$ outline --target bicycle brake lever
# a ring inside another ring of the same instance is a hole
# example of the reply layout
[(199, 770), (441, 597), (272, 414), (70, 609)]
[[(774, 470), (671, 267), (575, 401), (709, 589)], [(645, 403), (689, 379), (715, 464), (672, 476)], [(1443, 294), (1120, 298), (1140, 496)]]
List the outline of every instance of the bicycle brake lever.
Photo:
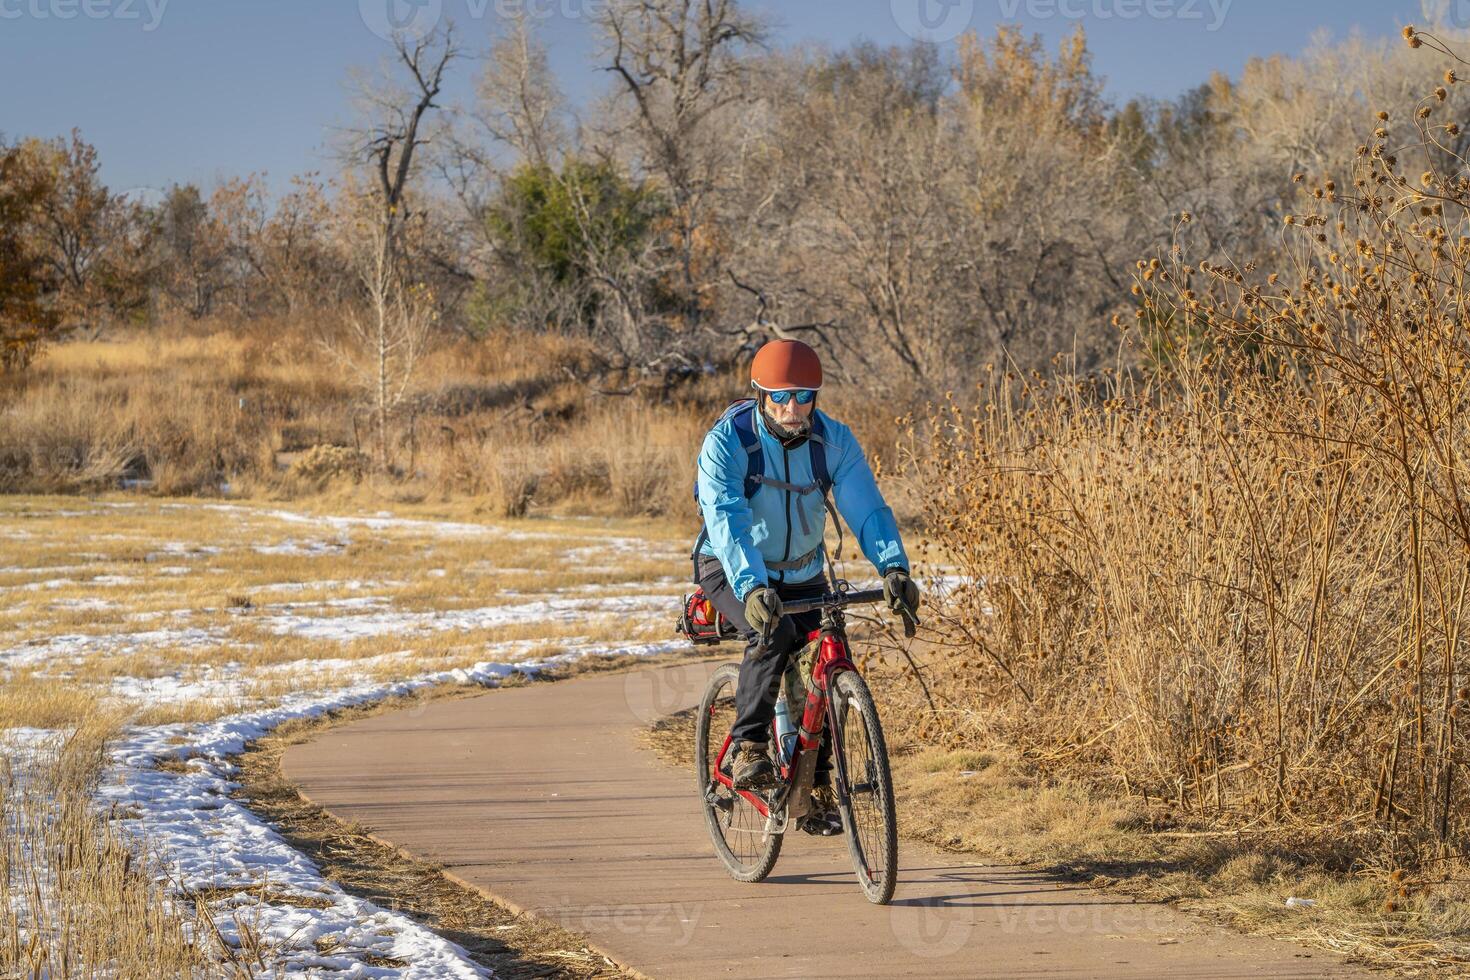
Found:
[(915, 635), (920, 622), (916, 614), (906, 609), (902, 609), (900, 614), (903, 621), (905, 638), (912, 639)]

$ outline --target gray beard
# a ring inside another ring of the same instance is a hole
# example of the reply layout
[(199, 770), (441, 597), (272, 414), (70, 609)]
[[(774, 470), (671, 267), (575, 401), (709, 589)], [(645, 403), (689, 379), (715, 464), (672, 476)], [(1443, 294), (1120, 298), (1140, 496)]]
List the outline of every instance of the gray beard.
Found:
[(811, 427), (810, 415), (795, 426), (789, 427), (782, 424), (774, 419), (767, 413), (765, 419), (767, 425), (775, 436), (780, 440), (785, 441), (803, 438), (809, 435)]

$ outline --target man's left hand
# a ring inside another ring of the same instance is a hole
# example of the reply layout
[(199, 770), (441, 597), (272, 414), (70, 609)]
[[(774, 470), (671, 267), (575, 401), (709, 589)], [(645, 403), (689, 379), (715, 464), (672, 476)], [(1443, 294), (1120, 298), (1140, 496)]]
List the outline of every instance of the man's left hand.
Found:
[(894, 569), (885, 574), (883, 582), (883, 591), (889, 608), (896, 613), (907, 612), (911, 617), (916, 616), (920, 597), (920, 590), (907, 572), (901, 569)]

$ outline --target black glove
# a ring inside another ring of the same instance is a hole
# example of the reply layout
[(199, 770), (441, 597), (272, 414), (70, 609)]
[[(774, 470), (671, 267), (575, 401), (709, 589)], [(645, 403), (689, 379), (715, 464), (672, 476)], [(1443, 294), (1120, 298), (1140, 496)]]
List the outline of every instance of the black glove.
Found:
[(750, 626), (759, 633), (765, 633), (768, 624), (778, 620), (782, 614), (782, 603), (775, 590), (763, 586), (750, 590), (745, 601), (745, 611), (747, 620)]
[(889, 608), (895, 613), (907, 612), (911, 617), (916, 616), (921, 592), (906, 570), (896, 568), (889, 571), (884, 575), (883, 590)]

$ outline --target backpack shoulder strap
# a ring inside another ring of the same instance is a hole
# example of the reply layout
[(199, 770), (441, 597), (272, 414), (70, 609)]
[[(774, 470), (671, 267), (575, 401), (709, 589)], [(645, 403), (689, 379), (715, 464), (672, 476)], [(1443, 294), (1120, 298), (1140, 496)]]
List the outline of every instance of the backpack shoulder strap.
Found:
[[(755, 429), (755, 413), (756, 401), (752, 398), (744, 398), (734, 402), (722, 413), (715, 425), (731, 420), (738, 439), (747, 456), (746, 474), (743, 483), (743, 494), (748, 501), (759, 490), (763, 469), (763, 454), (760, 447), (759, 435)], [(699, 582), (698, 570), (699, 552), (708, 537), (708, 528), (702, 525), (690, 555), (694, 565), (694, 581)], [(696, 476), (694, 484), (694, 498), (698, 502), (698, 481)]]
[[(748, 499), (754, 496), (759, 487), (764, 468), (759, 436), (755, 428), (755, 399), (745, 398), (736, 401), (726, 408), (717, 421), (716, 426), (730, 419), (741, 446), (747, 454), (747, 462), (743, 488), (744, 496)], [(694, 492), (697, 501), (698, 487), (696, 478)]]
[(763, 454), (761, 450), (759, 436), (755, 428), (755, 399), (744, 399), (727, 409), (725, 417), (730, 418), (738, 438), (747, 455), (747, 465), (743, 491), (747, 499), (753, 497), (760, 485), (760, 478), (763, 474)]

